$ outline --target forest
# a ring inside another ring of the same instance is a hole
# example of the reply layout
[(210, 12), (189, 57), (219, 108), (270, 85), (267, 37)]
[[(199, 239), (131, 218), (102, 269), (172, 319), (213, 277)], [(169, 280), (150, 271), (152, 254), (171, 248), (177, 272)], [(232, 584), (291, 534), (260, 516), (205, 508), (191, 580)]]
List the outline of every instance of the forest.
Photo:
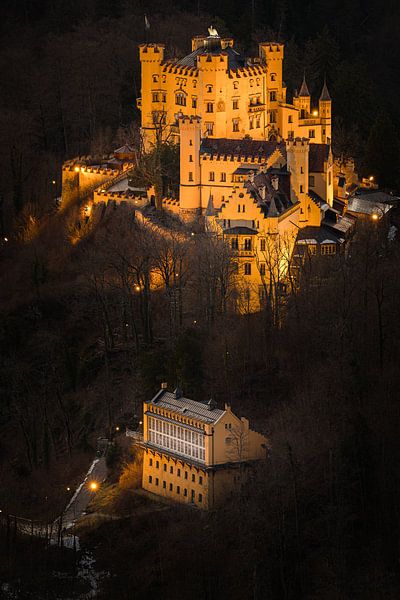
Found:
[[(141, 88), (137, 45), (145, 40), (144, 13), (150, 21), (150, 39), (166, 43), (170, 57), (188, 52), (191, 38), (213, 23), (222, 34), (233, 34), (242, 50), (250, 54), (261, 39), (274, 38), (286, 41), (286, 81), (291, 95), (306, 73), (312, 93), (317, 95), (325, 75), (334, 101), (335, 153), (355, 156), (361, 172), (374, 174), (383, 188), (398, 190), (399, 78), (397, 32), (400, 21), (400, 7), (396, 2), (322, 0), (305, 4), (298, 0), (195, 2), (148, 2), (56, 1), (5, 2), (1, 26), (0, 199), (0, 510), (27, 517), (56, 516), (67, 500), (64, 489), (77, 483), (96, 449), (96, 438), (110, 435), (116, 427), (136, 427), (142, 404), (166, 381), (172, 389), (178, 382), (188, 397), (227, 402), (268, 437), (268, 460), (253, 472), (251, 485), (221, 510), (208, 515), (178, 508), (135, 516), (127, 513), (85, 532), (82, 542), (93, 550), (99, 569), (106, 573), (97, 598), (234, 599), (394, 599), (400, 597), (399, 516), (400, 475), (398, 366), (400, 358), (400, 246), (390, 233), (391, 221), (359, 226), (349, 252), (322, 260), (313, 256), (301, 266), (301, 286), (288, 297), (271, 299), (261, 313), (234, 312), (235, 290), (227, 246), (170, 218), (168, 238), (117, 211), (95, 227), (89, 223), (77, 230), (74, 215), (57, 211), (62, 160), (78, 155), (106, 152), (131, 138), (138, 115), (134, 102)], [(10, 582), (16, 598), (64, 598), (73, 590), (53, 588), (48, 574), (59, 566), (38, 544), (19, 542), (3, 561), (10, 544), (0, 527), (0, 583)], [(150, 272), (156, 272), (163, 285), (151, 287)]]

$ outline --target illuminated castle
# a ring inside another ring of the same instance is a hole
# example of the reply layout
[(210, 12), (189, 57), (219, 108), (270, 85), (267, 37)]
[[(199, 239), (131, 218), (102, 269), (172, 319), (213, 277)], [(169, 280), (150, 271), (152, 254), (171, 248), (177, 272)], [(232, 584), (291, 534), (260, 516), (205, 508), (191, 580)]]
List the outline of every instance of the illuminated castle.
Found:
[(278, 43), (259, 43), (259, 56), (247, 60), (235, 50), (233, 39), (219, 37), (215, 29), (209, 28), (209, 37), (199, 36), (192, 39), (192, 52), (180, 60), (164, 60), (164, 44), (144, 44), (140, 46), (140, 58), (142, 73), (141, 85), (142, 97), (137, 100), (141, 113), (141, 124), (146, 146), (154, 142), (161, 128), (165, 139), (179, 139), (178, 121), (180, 115), (201, 117), (201, 137), (240, 139), (250, 135), (252, 139), (278, 141), (299, 137), (309, 139), (313, 142), (331, 144), (331, 99), (325, 83), (317, 107), (311, 108), (311, 99), (305, 79), (292, 104), (287, 104), (285, 83), (281, 80), (285, 45)]

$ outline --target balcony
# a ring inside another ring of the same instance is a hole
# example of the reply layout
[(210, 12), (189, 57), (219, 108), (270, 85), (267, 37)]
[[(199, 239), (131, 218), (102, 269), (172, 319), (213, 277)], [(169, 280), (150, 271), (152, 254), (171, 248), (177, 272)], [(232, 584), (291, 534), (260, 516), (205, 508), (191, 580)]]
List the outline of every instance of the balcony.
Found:
[(255, 255), (255, 251), (254, 249), (250, 249), (243, 246), (239, 246), (238, 248), (231, 248), (231, 252), (233, 256), (242, 257), (254, 257)]
[(261, 112), (265, 110), (266, 105), (263, 103), (251, 104), (251, 102), (248, 106), (248, 112), (250, 113), (254, 113)]

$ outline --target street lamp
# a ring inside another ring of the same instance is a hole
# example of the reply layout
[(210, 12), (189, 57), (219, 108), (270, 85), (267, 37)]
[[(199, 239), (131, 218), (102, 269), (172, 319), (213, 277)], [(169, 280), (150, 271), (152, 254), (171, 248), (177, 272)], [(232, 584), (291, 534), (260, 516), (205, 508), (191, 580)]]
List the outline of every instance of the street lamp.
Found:
[(91, 481), (89, 485), (89, 489), (93, 492), (97, 491), (99, 487), (99, 484), (95, 481)]

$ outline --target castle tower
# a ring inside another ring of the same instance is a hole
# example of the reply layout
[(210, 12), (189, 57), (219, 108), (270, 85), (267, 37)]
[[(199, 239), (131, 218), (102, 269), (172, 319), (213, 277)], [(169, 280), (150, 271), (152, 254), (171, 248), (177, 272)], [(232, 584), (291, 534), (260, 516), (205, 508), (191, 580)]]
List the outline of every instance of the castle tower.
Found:
[(293, 102), (295, 107), (299, 109), (300, 113), (300, 119), (308, 118), (311, 110), (311, 98), (306, 81), (305, 74), (303, 80), (299, 93), (297, 97), (294, 98)]
[(323, 127), (322, 132), (322, 142), (329, 144), (331, 143), (331, 134), (332, 112), (332, 103), (330, 95), (327, 87), (326, 80), (325, 80), (321, 95), (319, 101), (319, 113), (322, 123)]
[(179, 122), (180, 140), (180, 213), (183, 218), (189, 220), (197, 214), (201, 214), (201, 185), (200, 162), (201, 126), (201, 118), (196, 116), (189, 117), (185, 116), (180, 118)]
[(141, 98), (138, 99), (138, 107), (141, 111), (141, 125), (145, 148), (149, 148), (155, 140), (155, 136), (156, 128), (154, 123), (161, 123), (161, 117), (158, 111), (162, 110), (162, 105), (153, 102), (155, 93), (161, 95), (161, 66), (164, 59), (164, 52), (165, 46), (162, 44), (141, 44), (139, 48), (141, 68)]
[(304, 226), (308, 220), (308, 211), (309, 200), (308, 196), (309, 186), (309, 140), (304, 138), (297, 138), (294, 140), (289, 140), (286, 142), (287, 156), (287, 166), (290, 173), (290, 192), (292, 201), (300, 200), (301, 206), (299, 224)]
[(261, 60), (266, 63), (267, 71), (267, 91), (276, 91), (277, 101), (282, 100), (284, 103), (287, 99), (282, 97), (283, 93), (283, 86), (282, 77), (284, 53), (284, 45), (279, 43), (272, 42), (270, 43), (263, 43), (259, 44), (259, 55)]

